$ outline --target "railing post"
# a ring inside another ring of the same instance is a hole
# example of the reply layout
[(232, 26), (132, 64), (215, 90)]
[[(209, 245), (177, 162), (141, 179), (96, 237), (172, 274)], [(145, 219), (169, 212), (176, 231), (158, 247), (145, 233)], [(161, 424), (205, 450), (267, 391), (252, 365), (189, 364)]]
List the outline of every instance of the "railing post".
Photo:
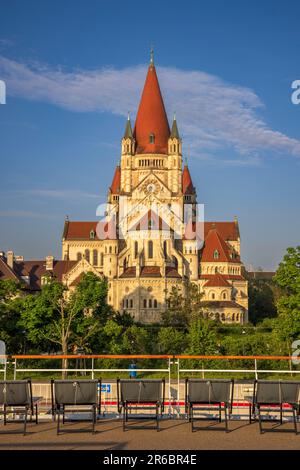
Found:
[(168, 407), (169, 411), (169, 415), (171, 415), (171, 367), (172, 361), (171, 363), (171, 358), (168, 358), (169, 378), (169, 408)]
[(257, 381), (258, 377), (257, 364), (257, 359), (254, 360), (255, 364), (255, 378)]
[(14, 364), (14, 380), (16, 380), (17, 368), (17, 360), (15, 357)]
[(177, 397), (178, 407), (179, 417), (180, 415), (180, 360), (181, 359), (177, 358)]
[(94, 358), (92, 358), (92, 381), (94, 378)]

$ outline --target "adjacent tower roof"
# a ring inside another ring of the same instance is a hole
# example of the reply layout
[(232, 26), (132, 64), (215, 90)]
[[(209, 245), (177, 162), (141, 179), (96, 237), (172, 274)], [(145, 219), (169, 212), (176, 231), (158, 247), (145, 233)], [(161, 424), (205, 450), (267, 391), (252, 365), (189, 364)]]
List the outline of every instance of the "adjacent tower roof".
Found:
[(187, 164), (184, 167), (182, 175), (182, 190), (183, 194), (192, 194), (195, 192), (191, 177)]
[(156, 153), (167, 154), (168, 148), (168, 139), (170, 136), (170, 130), (162, 96), (161, 93), (153, 59), (153, 53), (152, 53), (147, 75), (139, 106), (135, 123), (134, 134), (137, 144), (137, 153)]
[[(117, 165), (113, 179), (112, 184), (110, 188), (112, 193), (114, 194), (118, 194), (120, 192), (121, 174), (121, 170), (119, 165)], [(128, 122), (130, 122), (129, 120)]]

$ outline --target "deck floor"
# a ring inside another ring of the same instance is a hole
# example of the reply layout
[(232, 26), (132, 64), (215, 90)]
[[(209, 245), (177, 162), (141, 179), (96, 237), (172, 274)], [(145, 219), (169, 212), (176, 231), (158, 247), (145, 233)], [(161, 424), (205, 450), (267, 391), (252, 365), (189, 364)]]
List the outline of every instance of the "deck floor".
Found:
[[(154, 425), (151, 421), (145, 422), (131, 420), (129, 424), (131, 428), (123, 433), (122, 421), (114, 419), (98, 420), (94, 436), (90, 431), (91, 425), (87, 422), (70, 422), (65, 424), (63, 432), (57, 437), (56, 432), (56, 424), (50, 421), (38, 424), (29, 423), (26, 436), (16, 433), (22, 430), (22, 423), (10, 423), (5, 428), (2, 422), (0, 426), (0, 450), (38, 450), (112, 450), (116, 449), (123, 450), (203, 450), (267, 450), (271, 449), (282, 450), (300, 450), (300, 436), (293, 433), (293, 423), (287, 423), (280, 425), (273, 423), (263, 423), (268, 432), (260, 435), (257, 421), (249, 425), (247, 421), (233, 421), (229, 422), (230, 432), (226, 434), (223, 429), (223, 423), (204, 421), (194, 423), (199, 427), (205, 428), (192, 433), (189, 425), (186, 421), (173, 419), (162, 421), (160, 433), (153, 429), (145, 429)], [(135, 429), (132, 427), (141, 425), (146, 428)]]

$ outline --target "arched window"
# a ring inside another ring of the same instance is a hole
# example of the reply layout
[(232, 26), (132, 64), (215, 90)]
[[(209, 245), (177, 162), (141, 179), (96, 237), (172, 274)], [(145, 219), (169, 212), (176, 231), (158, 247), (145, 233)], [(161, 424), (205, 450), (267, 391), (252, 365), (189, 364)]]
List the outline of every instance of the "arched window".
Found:
[(93, 265), (96, 266), (98, 265), (98, 253), (96, 249), (94, 249), (93, 252)]
[(152, 308), (152, 299), (149, 299), (149, 308)]
[(134, 257), (137, 258), (138, 256), (138, 243), (139, 242), (135, 241), (134, 246)]
[(95, 237), (95, 232), (96, 231), (92, 230), (90, 232), (90, 239), (94, 239)]
[(77, 254), (77, 259), (78, 261), (82, 259), (82, 254), (83, 253), (79, 252)]
[(235, 314), (233, 312), (232, 317), (232, 322), (236, 321), (235, 320)]
[(152, 259), (153, 257), (153, 241), (151, 240), (149, 241), (148, 242), (148, 258)]
[(165, 240), (164, 239), (163, 246), (164, 257), (167, 258), (167, 241)]
[(152, 132), (149, 136), (149, 142), (153, 144), (155, 143), (155, 136)]
[(214, 249), (214, 254), (213, 255), (214, 259), (219, 259), (219, 253), (217, 249), (215, 251)]
[(87, 249), (85, 251), (85, 257), (88, 262), (90, 262), (90, 251), (91, 250)]
[(109, 252), (111, 255), (112, 251), (112, 246), (110, 246), (109, 248)]
[(173, 255), (173, 260), (174, 266), (177, 271), (178, 268), (178, 261), (176, 257), (174, 256)]
[(225, 315), (223, 312), (221, 315), (221, 320), (224, 321), (225, 321)]
[(126, 299), (126, 308), (128, 308), (128, 299)]
[(154, 308), (157, 308), (158, 304), (157, 306), (157, 301), (158, 300), (154, 299)]
[(222, 296), (223, 300), (226, 300), (227, 298), (227, 294), (225, 291)]
[(133, 299), (130, 299), (130, 308), (133, 308)]
[(211, 299), (214, 300), (215, 298), (215, 294), (213, 291), (211, 294)]
[(103, 266), (104, 256), (102, 252), (100, 254), (100, 266)]
[(146, 308), (147, 308), (147, 301), (145, 298), (143, 301), (143, 307)]

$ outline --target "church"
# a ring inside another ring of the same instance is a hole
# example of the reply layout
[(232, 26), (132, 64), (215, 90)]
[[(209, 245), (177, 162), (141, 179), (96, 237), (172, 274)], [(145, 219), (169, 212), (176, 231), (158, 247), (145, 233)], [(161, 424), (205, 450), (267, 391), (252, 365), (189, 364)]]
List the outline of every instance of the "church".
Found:
[(226, 323), (245, 324), (248, 320), (248, 283), (245, 277), (245, 271), (240, 255), (240, 233), (237, 217), (232, 221), (210, 222), (204, 221), (189, 167), (183, 163), (182, 146), (178, 124), (175, 115), (170, 127), (165, 109), (152, 54), (134, 126), (128, 116), (121, 144), (121, 161), (116, 167), (101, 220), (91, 221), (81, 221), (65, 220), (62, 238), (62, 260), (55, 260), (51, 255), (40, 261), (25, 261), (14, 257), (12, 251), (0, 257), (0, 269), (8, 276), (20, 278), (27, 284), (28, 290), (35, 291), (39, 290), (50, 274), (62, 282), (71, 290), (77, 285), (84, 272), (91, 271), (100, 276), (105, 276), (108, 281), (108, 303), (119, 312), (128, 312), (139, 323), (159, 323), (162, 312), (166, 311), (168, 298), (173, 288), (184, 291), (188, 282), (196, 284), (202, 296), (203, 310), (207, 317)]

